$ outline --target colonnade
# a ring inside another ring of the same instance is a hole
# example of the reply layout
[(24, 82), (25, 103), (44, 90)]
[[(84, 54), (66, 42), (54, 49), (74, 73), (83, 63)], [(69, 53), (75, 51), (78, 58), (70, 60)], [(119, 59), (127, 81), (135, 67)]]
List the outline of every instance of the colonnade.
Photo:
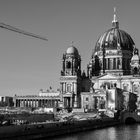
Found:
[(122, 67), (122, 58), (105, 58), (105, 67), (106, 65), (105, 69), (107, 70), (116, 69), (121, 69)]
[(57, 99), (15, 99), (15, 107), (35, 107), (33, 108), (40, 107), (50, 107), (50, 108), (54, 107), (58, 107), (59, 105), (59, 101), (61, 100)]
[(111, 70), (115, 69), (113, 70), (118, 69), (122, 69), (122, 65), (124, 70), (129, 70), (130, 68), (130, 59), (128, 58), (123, 58), (123, 60), (122, 60), (121, 56), (120, 58), (105, 58), (105, 69), (107, 70)]

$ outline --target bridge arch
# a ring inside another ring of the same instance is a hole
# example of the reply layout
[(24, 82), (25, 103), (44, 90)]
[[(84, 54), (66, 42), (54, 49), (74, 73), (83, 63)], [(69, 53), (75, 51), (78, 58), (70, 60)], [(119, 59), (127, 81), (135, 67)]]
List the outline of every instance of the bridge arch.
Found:
[(120, 118), (121, 122), (128, 124), (134, 124), (132, 123), (140, 122), (140, 115), (137, 114), (137, 112), (130, 112), (124, 111), (126, 112), (122, 112)]
[(127, 117), (126, 119), (125, 117), (124, 123), (127, 124), (132, 124), (136, 123), (136, 119), (133, 117)]

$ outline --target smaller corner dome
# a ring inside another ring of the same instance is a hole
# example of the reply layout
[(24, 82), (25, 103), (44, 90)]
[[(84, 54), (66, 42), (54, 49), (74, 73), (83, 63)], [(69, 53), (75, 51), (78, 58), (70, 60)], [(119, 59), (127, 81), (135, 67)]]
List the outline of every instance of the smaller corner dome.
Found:
[(68, 54), (79, 55), (77, 48), (73, 46), (72, 46), (68, 48), (66, 52), (66, 54)]
[(133, 56), (131, 60), (132, 61), (139, 61), (140, 59), (138, 55), (137, 54)]
[(131, 61), (139, 61), (140, 60), (139, 53), (138, 49), (136, 48), (134, 48), (133, 55), (131, 59)]

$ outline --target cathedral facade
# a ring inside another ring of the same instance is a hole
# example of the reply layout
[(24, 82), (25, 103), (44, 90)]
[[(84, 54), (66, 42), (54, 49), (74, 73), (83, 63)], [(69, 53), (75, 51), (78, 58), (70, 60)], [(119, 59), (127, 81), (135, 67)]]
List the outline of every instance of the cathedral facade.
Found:
[(14, 96), (14, 105), (17, 107), (32, 107), (36, 108), (40, 107), (55, 108), (75, 109), (92, 110), (122, 110), (126, 109), (132, 111), (139, 109), (140, 111), (140, 61), (139, 52), (135, 45), (134, 41), (128, 33), (124, 31), (119, 28), (119, 23), (116, 16), (116, 13), (114, 13), (114, 17), (112, 23), (112, 27), (101, 35), (97, 41), (95, 47), (88, 64), (87, 65), (87, 70), (83, 71), (81, 69), (81, 57), (79, 53), (77, 48), (72, 44), (66, 51), (63, 55), (62, 60), (62, 66), (60, 80), (60, 90), (56, 92), (50, 90), (44, 91), (40, 90), (39, 95), (33, 96)]
[[(62, 68), (60, 80), (61, 88), (62, 102), (64, 108), (91, 108), (93, 109), (98, 107), (100, 102), (101, 103), (105, 102), (105, 104), (100, 106), (105, 106), (104, 108), (108, 107), (109, 103), (107, 98), (107, 92), (112, 91), (115, 95), (111, 94), (115, 97), (116, 91), (118, 91), (118, 103), (122, 94), (128, 94), (132, 93), (139, 98), (140, 88), (140, 61), (139, 52), (135, 45), (134, 41), (128, 33), (124, 31), (119, 28), (119, 23), (116, 16), (116, 13), (114, 13), (114, 17), (112, 23), (112, 27), (101, 35), (97, 41), (95, 47), (88, 65), (87, 66), (87, 73), (81, 71), (81, 57), (76, 47), (72, 45), (66, 51), (63, 55), (62, 62)], [(124, 91), (120, 94), (119, 90)], [(138, 107), (139, 106), (139, 102), (137, 102)]]

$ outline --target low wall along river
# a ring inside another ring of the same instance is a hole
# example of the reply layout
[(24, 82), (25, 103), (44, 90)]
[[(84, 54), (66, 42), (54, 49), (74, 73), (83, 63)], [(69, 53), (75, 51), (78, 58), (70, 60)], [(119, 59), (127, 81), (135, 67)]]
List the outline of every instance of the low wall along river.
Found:
[(34, 124), (32, 124), (16, 125), (6, 126), (0, 127), (0, 139), (4, 140), (5, 139), (15, 140), (21, 139), (19, 140), (27, 138), (26, 139), (26, 140), (31, 139), (38, 139), (42, 138), (55, 136), (64, 134), (68, 133), (72, 133), (76, 132), (89, 130), (94, 129), (107, 127), (117, 125), (121, 123), (115, 120), (110, 118), (105, 118), (107, 119), (85, 120), (80, 121), (62, 122), (42, 123)]

